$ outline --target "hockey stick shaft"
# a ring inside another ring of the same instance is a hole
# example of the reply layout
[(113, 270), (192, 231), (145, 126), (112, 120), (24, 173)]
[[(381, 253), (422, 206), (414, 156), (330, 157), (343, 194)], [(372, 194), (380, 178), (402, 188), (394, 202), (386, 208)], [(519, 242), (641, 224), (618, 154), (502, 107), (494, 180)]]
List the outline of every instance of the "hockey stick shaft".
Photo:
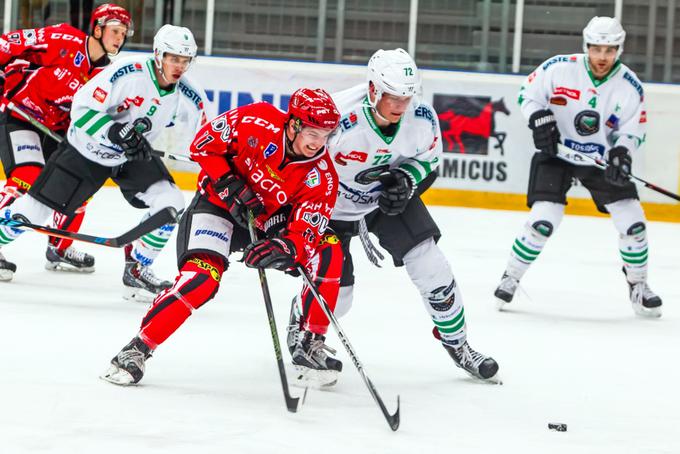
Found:
[[(65, 139), (60, 136), (38, 121), (29, 114), (10, 101), (6, 104), (8, 108), (19, 115), (32, 125), (58, 143), (62, 143)], [(193, 162), (189, 156), (187, 155), (156, 150), (152, 150), (152, 154), (159, 157), (188, 162)]]
[[(604, 160), (570, 148), (562, 144), (558, 144), (558, 148), (559, 152), (558, 156), (566, 160), (566, 155), (572, 154), (589, 160), (595, 163), (595, 166), (603, 170), (607, 168), (609, 164)], [(680, 201), (680, 195), (674, 193), (658, 186), (632, 174), (631, 173), (630, 178), (641, 183), (646, 187), (652, 190), (664, 195), (677, 201)]]
[[(272, 339), (280, 378), (287, 410), (290, 412), (297, 412), (306, 397), (307, 389), (305, 389), (302, 399), (291, 396), (281, 349), (272, 303), (265, 271), (263, 268), (257, 268), (258, 272), (266, 310)], [(257, 236), (254, 226), (254, 219), (252, 213), (249, 213), (249, 219), (248, 226), (251, 242), (257, 241)]]
[(128, 231), (117, 237), (102, 237), (84, 234), (30, 223), (12, 219), (0, 219), (0, 225), (15, 228), (28, 228), (40, 233), (46, 234), (51, 236), (116, 248), (120, 248), (146, 234), (166, 224), (177, 221), (177, 213), (175, 209), (171, 207), (166, 207), (143, 221)]
[(399, 428), (400, 420), (400, 399), (397, 395), (397, 408), (394, 414), (390, 414), (385, 405), (377, 390), (370, 379), (365, 372), (363, 366), (349, 340), (334, 314), (323, 297), (320, 294), (317, 288), (306, 269), (301, 265), (296, 265), (296, 268), (302, 276), (305, 283), (309, 288), (322, 310), (333, 326), (336, 331), (338, 336), (366, 385), (371, 395), (380, 408), (391, 429), (395, 431)]

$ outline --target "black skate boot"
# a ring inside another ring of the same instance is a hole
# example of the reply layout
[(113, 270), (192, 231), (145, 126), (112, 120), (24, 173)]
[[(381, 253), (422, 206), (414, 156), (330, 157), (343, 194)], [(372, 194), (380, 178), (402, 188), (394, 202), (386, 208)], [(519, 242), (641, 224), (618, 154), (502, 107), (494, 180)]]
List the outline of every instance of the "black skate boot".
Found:
[(136, 384), (142, 379), (145, 369), (145, 361), (152, 355), (152, 351), (139, 337), (135, 337), (111, 360), (111, 364), (109, 368), (100, 378), (111, 383), (122, 386), (127, 386)]
[(158, 278), (154, 273), (149, 266), (144, 266), (131, 257), (132, 245), (125, 246), (126, 259), (123, 279), (123, 283), (125, 287), (124, 299), (137, 302), (148, 303), (152, 302), (158, 293), (172, 286), (172, 282)]
[(505, 272), (502, 277), (499, 286), (495, 289), (494, 295), (498, 300), (498, 309), (501, 310), (504, 305), (511, 302), (517, 289), (520, 281), (510, 276)]
[(62, 251), (52, 246), (48, 246), (46, 253), (47, 262), (45, 268), (52, 271), (72, 271), (86, 273), (90, 273), (94, 272), (95, 260), (93, 256), (84, 252), (78, 250), (71, 246)]
[[(653, 292), (645, 281), (636, 283), (632, 283), (627, 280), (629, 288), (629, 294), (634, 312), (639, 316), (651, 318), (658, 318), (662, 316), (662, 301), (660, 297)], [(627, 279), (628, 276), (624, 266), (622, 270)]]
[(301, 319), (302, 315), (299, 311), (299, 307), (297, 303), (297, 297), (295, 297), (291, 304), (291, 309), (289, 321), (289, 325), (287, 327), (287, 343), (291, 356), (295, 349), (298, 342), (299, 334), (301, 330)]
[(336, 384), (338, 375), (342, 370), (342, 361), (326, 355), (326, 350), (331, 354), (336, 354), (335, 350), (324, 344), (325, 336), (307, 331), (302, 331), (298, 336), (298, 341), (292, 354), (292, 361), (297, 373), (296, 378), (300, 385), (306, 386), (311, 385), (317, 387), (328, 387)]
[(488, 357), (472, 349), (466, 341), (460, 345), (450, 345), (442, 341), (438, 329), (434, 326), (433, 331), (434, 337), (441, 341), (444, 348), (452, 359), (453, 359), (457, 366), (463, 369), (471, 376), (480, 380), (491, 383), (503, 384), (497, 374), (499, 368), (498, 364), (492, 357)]
[(15, 264), (5, 259), (5, 258), (0, 251), (0, 281), (11, 281), (15, 272), (17, 268)]

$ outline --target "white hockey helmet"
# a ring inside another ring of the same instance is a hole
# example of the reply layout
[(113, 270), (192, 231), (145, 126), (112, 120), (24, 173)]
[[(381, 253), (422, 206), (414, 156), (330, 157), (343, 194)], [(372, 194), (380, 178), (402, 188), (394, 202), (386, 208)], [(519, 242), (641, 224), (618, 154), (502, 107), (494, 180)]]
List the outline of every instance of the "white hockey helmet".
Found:
[[(370, 104), (374, 109), (384, 93), (388, 93), (400, 97), (412, 97), (414, 107), (420, 103), (421, 85), (421, 78), (415, 62), (405, 50), (399, 48), (394, 50), (385, 50), (381, 49), (375, 52), (369, 60), (367, 74), (367, 90), (369, 94), (368, 99)], [(375, 96), (371, 102), (370, 85), (371, 81), (373, 83)]]
[(154, 54), (154, 58), (157, 68), (162, 69), (161, 61), (165, 53), (169, 53), (181, 56), (190, 57), (193, 63), (197, 53), (197, 46), (193, 34), (188, 28), (168, 24), (164, 24), (158, 31), (154, 37), (153, 44)]
[(626, 34), (619, 21), (615, 18), (602, 16), (603, 17), (595, 16), (589, 22), (583, 30), (583, 49), (586, 54), (588, 51), (588, 45), (618, 46), (617, 59), (620, 58), (623, 51), (623, 46)]

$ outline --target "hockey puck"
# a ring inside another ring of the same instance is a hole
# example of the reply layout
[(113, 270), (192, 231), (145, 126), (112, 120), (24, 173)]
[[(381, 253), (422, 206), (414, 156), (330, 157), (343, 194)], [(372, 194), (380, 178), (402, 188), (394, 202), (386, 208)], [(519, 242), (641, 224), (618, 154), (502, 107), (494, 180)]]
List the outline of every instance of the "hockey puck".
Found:
[(566, 432), (567, 430), (567, 424), (561, 423), (549, 423), (548, 426), (549, 429), (555, 431), (562, 432)]

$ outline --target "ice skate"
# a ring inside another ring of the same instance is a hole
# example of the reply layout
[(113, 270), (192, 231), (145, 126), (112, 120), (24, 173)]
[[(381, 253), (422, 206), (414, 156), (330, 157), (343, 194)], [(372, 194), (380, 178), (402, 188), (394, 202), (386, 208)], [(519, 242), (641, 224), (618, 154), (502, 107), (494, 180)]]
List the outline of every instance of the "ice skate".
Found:
[(435, 326), (432, 331), (434, 337), (441, 342), (444, 348), (454, 361), (458, 367), (463, 369), (474, 378), (481, 380), (488, 383), (503, 384), (497, 373), (499, 368), (498, 363), (492, 358), (484, 355), (472, 349), (466, 341), (460, 345), (452, 345), (442, 342), (441, 335)]
[(302, 331), (298, 336), (298, 341), (292, 354), (292, 359), (296, 372), (296, 385), (304, 387), (311, 386), (319, 388), (331, 387), (337, 383), (338, 374), (342, 371), (342, 362), (334, 358), (327, 355), (326, 351), (332, 354), (336, 354), (335, 350), (324, 344), (325, 336), (307, 331)]
[(130, 252), (133, 246), (129, 245), (125, 247), (126, 259), (123, 281), (125, 288), (123, 297), (127, 300), (136, 302), (147, 303), (151, 303), (158, 293), (172, 286), (172, 282), (158, 278), (154, 273), (149, 266), (144, 266), (131, 257)]
[(64, 250), (60, 250), (52, 246), (48, 246), (46, 253), (46, 257), (47, 261), (45, 265), (45, 269), (52, 271), (62, 271), (88, 273), (94, 272), (95, 260), (93, 256), (82, 251), (80, 251), (71, 246)]
[(662, 316), (662, 299), (652, 291), (646, 282), (635, 283), (635, 284), (628, 282), (629, 288), (630, 298), (634, 312), (639, 316), (650, 318), (658, 318)]
[(105, 373), (100, 376), (101, 379), (117, 385), (124, 386), (135, 385), (142, 379), (145, 369), (145, 362), (152, 354), (151, 349), (138, 337), (136, 337), (128, 344), (111, 360), (111, 364)]
[(0, 281), (11, 281), (15, 272), (17, 268), (15, 264), (5, 259), (5, 258), (0, 251)]
[(496, 289), (494, 295), (497, 299), (497, 306), (498, 310), (502, 310), (505, 305), (511, 302), (517, 289), (520, 281), (510, 276), (506, 273), (504, 273), (500, 283)]

